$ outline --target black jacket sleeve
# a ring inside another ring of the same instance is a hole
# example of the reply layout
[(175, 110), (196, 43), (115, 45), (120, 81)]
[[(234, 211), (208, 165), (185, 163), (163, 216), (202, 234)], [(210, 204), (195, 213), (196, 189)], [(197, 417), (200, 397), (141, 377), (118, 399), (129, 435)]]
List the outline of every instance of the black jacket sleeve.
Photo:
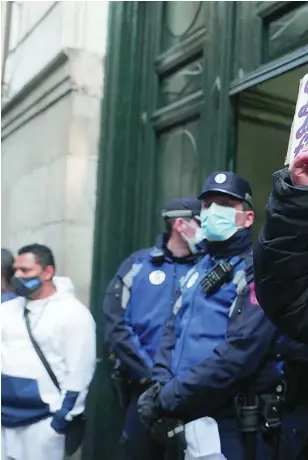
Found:
[(260, 233), (259, 239), (254, 249), (254, 264), (256, 291), (257, 297), (260, 304), (273, 323), (284, 333), (297, 340), (308, 343), (308, 187), (294, 187), (291, 182), (288, 170), (284, 169), (274, 174), (273, 179), (273, 190), (267, 207), (265, 224)]

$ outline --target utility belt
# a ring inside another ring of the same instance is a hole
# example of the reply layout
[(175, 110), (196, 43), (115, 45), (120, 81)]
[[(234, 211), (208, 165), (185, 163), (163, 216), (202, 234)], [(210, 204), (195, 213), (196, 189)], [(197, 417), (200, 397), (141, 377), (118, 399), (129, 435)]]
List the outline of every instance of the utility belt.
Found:
[(286, 383), (283, 381), (277, 385), (274, 391), (268, 393), (258, 394), (251, 392), (246, 394), (242, 393), (238, 394), (235, 399), (235, 405), (237, 417), (240, 424), (241, 431), (244, 433), (256, 433), (261, 430), (263, 433), (276, 432), (281, 426), (287, 388)]

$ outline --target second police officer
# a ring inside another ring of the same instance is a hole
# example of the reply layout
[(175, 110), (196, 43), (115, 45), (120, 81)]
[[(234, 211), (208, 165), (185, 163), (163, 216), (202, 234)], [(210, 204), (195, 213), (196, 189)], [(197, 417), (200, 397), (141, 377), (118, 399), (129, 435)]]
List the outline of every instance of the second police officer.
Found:
[(125, 446), (125, 460), (160, 460), (164, 454), (164, 447), (154, 440), (145, 426), (140, 422), (137, 412), (137, 399), (147, 387), (151, 379), (154, 356), (160, 340), (163, 325), (170, 316), (180, 282), (198, 259), (198, 244), (203, 238), (200, 226), (201, 201), (189, 198), (170, 200), (162, 213), (166, 226), (166, 234), (158, 239), (156, 247), (139, 251), (133, 254), (122, 263), (106, 292), (104, 303), (106, 342), (113, 357), (115, 370), (112, 376), (119, 387), (118, 391), (126, 409), (125, 428), (123, 434)]
[[(189, 273), (184, 281), (180, 296), (175, 304), (173, 316), (166, 327), (155, 360), (152, 379), (157, 382), (140, 397), (138, 403), (139, 415), (144, 424), (150, 427), (161, 417), (179, 417), (185, 422), (209, 415), (216, 421), (221, 444), (221, 452), (229, 460), (257, 459), (262, 460), (272, 459), (273, 445), (271, 431), (279, 425), (279, 410), (284, 388), (280, 366), (272, 349), (276, 331), (259, 306), (255, 296), (252, 265), (252, 227), (254, 220), (251, 189), (249, 183), (239, 175), (231, 172), (217, 172), (210, 175), (199, 198), (202, 202), (201, 224), (207, 243), (207, 253)], [(261, 436), (259, 421), (269, 431)]]

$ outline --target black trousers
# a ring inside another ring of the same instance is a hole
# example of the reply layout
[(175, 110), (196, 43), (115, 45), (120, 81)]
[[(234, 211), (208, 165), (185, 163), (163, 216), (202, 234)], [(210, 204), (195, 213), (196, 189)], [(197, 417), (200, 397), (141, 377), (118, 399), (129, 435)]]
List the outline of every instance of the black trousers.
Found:
[(159, 443), (153, 439), (150, 432), (139, 420), (137, 409), (137, 399), (133, 399), (130, 403), (126, 411), (125, 427), (122, 438), (124, 445), (124, 460), (164, 460), (165, 452), (165, 446)]

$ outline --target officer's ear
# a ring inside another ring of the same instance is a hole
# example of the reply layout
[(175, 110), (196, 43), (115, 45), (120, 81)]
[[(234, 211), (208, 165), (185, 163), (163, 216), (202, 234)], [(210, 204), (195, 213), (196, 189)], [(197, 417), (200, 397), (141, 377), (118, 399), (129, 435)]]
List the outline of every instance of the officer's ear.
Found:
[(179, 217), (179, 218), (174, 219), (173, 224), (173, 230), (180, 234), (184, 232), (186, 228), (187, 224), (187, 223), (183, 218)]
[(255, 215), (254, 211), (250, 210), (246, 211), (245, 212), (245, 217), (244, 228), (249, 228), (253, 225), (255, 217)]

